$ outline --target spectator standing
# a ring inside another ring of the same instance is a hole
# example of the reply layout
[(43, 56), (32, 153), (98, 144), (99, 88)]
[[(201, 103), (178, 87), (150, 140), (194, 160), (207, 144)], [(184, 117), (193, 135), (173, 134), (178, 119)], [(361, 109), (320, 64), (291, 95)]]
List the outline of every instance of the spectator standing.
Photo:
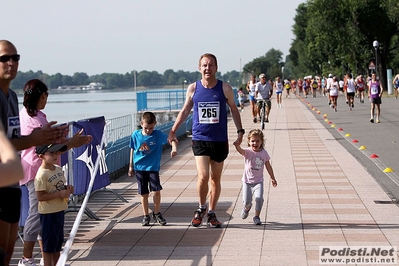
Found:
[[(39, 233), (41, 229), (40, 222), (40, 217), (38, 211), (38, 202), (34, 185), (34, 180), (37, 172), (42, 162), (35, 152), (35, 147), (31, 147), (21, 151), (21, 161), (24, 171), (24, 178), (20, 181), (20, 185), (25, 187), (28, 192), (29, 204), (29, 209), (27, 218), (24, 225), (23, 237), (24, 239), (23, 258), (19, 261), (18, 266), (34, 266), (33, 251), (37, 238), (41, 247), (41, 240)], [(23, 108), (19, 111), (21, 135), (29, 135), (37, 128), (42, 127), (48, 123), (45, 113), (41, 110), (45, 108), (49, 94), (47, 86), (41, 81), (37, 79), (32, 79), (25, 84), (24, 89), (24, 93)], [(78, 147), (82, 145), (92, 142), (92, 136), (88, 135), (82, 135), (83, 129), (77, 133), (70, 139), (65, 139), (65, 143), (67, 150)], [(61, 163), (57, 162), (58, 166)]]
[[(17, 151), (23, 150), (33, 146), (39, 146), (44, 144), (55, 143), (64, 139), (68, 132), (67, 126), (61, 127), (51, 127), (58, 122), (53, 121), (40, 128), (36, 128), (32, 133), (26, 136), (20, 136), (20, 129), (18, 99), (16, 93), (9, 88), (11, 82), (17, 75), (20, 57), (15, 46), (10, 41), (4, 40), (0, 40), (0, 105), (1, 121), (4, 127), (7, 136)], [(0, 248), (5, 252), (4, 265), (8, 266), (14, 250), (15, 240), (18, 230), (18, 224), (20, 216), (21, 202), (21, 192), (18, 182), (14, 184), (6, 187), (0, 188), (0, 209), (2, 210), (0, 214)]]
[(43, 244), (43, 250), (44, 266), (54, 266), (57, 264), (64, 239), (64, 212), (68, 207), (68, 198), (74, 191), (73, 185), (66, 185), (66, 179), (60, 166), (55, 164), (58, 160), (60, 153), (67, 150), (67, 146), (63, 144), (50, 144), (36, 147), (36, 152), (42, 161), (42, 163), (36, 175), (34, 183), (38, 201), (38, 211), (40, 214), (40, 219)]

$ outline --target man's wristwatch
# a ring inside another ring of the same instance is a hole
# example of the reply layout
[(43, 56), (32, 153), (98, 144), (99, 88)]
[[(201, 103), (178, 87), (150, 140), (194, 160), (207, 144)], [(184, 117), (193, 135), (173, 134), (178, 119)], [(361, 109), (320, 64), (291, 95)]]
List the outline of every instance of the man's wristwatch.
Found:
[(245, 129), (239, 129), (238, 131), (237, 129), (237, 134), (242, 133), (244, 136), (245, 132)]

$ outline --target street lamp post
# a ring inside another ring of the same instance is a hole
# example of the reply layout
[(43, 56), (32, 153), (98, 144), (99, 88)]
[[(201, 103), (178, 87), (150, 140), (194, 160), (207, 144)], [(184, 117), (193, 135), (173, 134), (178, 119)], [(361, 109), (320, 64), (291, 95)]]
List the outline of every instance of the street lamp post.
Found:
[(183, 80), (182, 83), (182, 90), (184, 91), (185, 84), (187, 83), (187, 80)]
[(135, 93), (136, 105), (136, 113), (137, 115), (138, 108), (137, 93), (137, 76), (136, 72), (137, 73), (135, 69), (133, 73), (134, 89)]
[(375, 57), (376, 65), (375, 63), (376, 74), (377, 80), (378, 78), (378, 53), (379, 43), (376, 39), (373, 43), (373, 46), (375, 50)]
[(184, 96), (184, 89), (185, 85), (187, 82), (187, 80), (183, 80), (182, 83), (182, 101), (184, 105), (185, 94)]
[(282, 77), (283, 82), (284, 80), (284, 67), (285, 66), (281, 67)]

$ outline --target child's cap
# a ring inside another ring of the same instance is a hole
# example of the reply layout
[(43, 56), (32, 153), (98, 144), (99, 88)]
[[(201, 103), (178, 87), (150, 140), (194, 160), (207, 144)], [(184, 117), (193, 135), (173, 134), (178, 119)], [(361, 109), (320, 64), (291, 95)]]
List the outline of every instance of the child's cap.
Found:
[(36, 148), (36, 154), (44, 154), (46, 152), (56, 152), (60, 151), (62, 152), (67, 150), (67, 145), (63, 144), (48, 144), (50, 145), (46, 145), (38, 146)]

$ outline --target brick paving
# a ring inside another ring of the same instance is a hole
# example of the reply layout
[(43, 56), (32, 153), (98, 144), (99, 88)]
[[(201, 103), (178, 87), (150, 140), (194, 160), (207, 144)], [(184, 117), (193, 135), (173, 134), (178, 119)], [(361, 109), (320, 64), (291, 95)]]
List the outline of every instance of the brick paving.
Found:
[[(177, 157), (170, 159), (167, 150), (162, 160), (161, 177), (163, 186), (161, 210), (169, 223), (165, 226), (154, 224), (149, 227), (141, 227), (142, 212), (135, 179), (124, 176), (112, 183), (109, 187), (127, 199), (128, 203), (123, 202), (110, 193), (96, 193), (89, 201), (89, 208), (102, 219), (98, 221), (84, 217), (71, 250), (67, 264), (75, 266), (108, 265), (221, 265), (319, 265), (319, 246), (399, 246), (399, 207), (394, 204), (376, 204), (375, 201), (389, 202), (390, 198), (358, 161), (336, 141), (300, 98), (283, 99), (283, 107), (277, 109), (274, 98), (270, 118), (265, 130), (266, 144), (278, 184), (276, 188), (265, 182), (265, 201), (261, 214), (262, 226), (252, 225), (253, 210), (246, 221), (240, 218), (242, 207), (241, 180), (243, 168), (243, 160), (232, 144), (236, 137), (236, 129), (233, 122), (229, 119), (230, 154), (225, 163), (222, 179), (222, 191), (216, 213), (219, 220), (223, 222), (223, 228), (193, 227), (189, 224), (194, 211), (198, 206), (196, 187), (196, 169), (189, 138), (180, 142)], [(252, 122), (249, 105), (241, 115), (245, 131), (261, 126)], [(76, 212), (66, 213), (66, 232), (72, 227)], [(21, 244), (18, 240), (13, 261), (15, 266), (21, 253)], [(265, 180), (270, 180), (265, 170)]]

